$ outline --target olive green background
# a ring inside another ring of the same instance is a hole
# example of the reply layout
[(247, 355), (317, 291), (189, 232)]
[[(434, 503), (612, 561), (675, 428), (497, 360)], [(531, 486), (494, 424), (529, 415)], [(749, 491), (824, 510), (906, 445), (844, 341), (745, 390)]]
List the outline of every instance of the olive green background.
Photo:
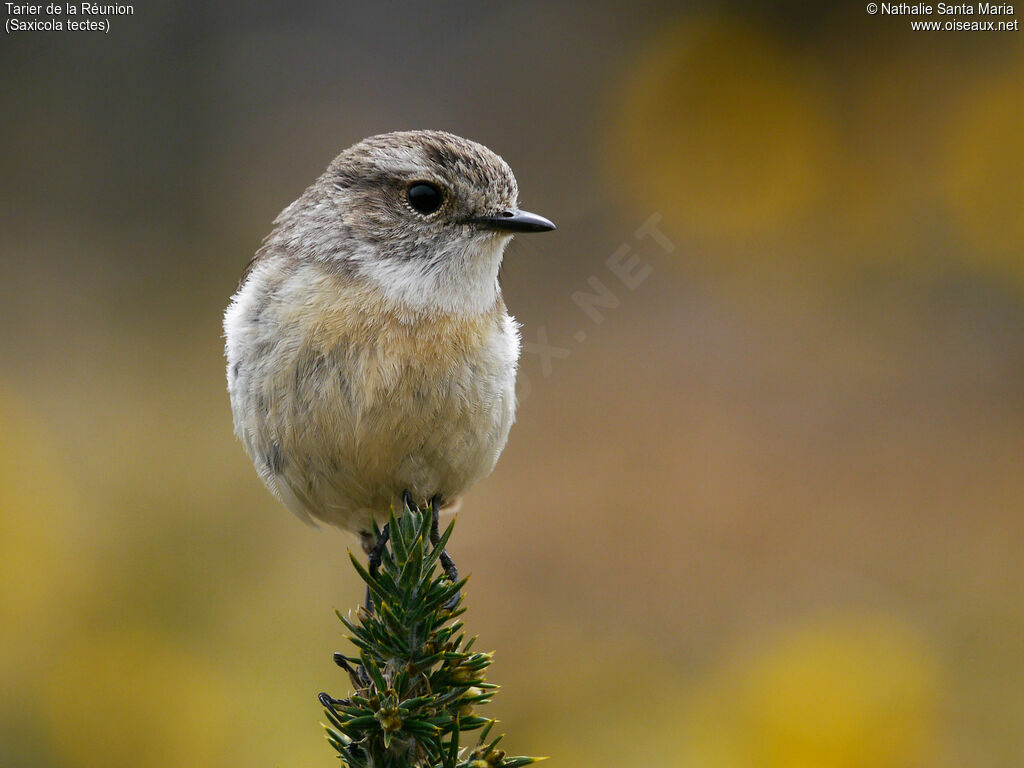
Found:
[[(467, 496), (451, 548), (469, 582), (467, 627), (498, 653), (490, 677), (505, 687), (491, 707), (512, 752), (552, 755), (552, 767), (899, 768), (1010, 766), (1024, 763), (1024, 103), (1024, 33), (911, 32), (908, 17), (869, 15), (861, 2), (821, 3), (275, 3), (145, 2), (102, 33), (15, 33), (0, 43), (0, 765), (16, 767), (311, 766), (336, 764), (320, 733), (317, 691), (344, 692), (347, 681), (329, 657), (346, 646), (333, 608), (350, 609), (363, 594), (347, 561), (348, 535), (305, 527), (271, 499), (233, 437), (222, 362), (221, 315), (243, 267), (276, 216), (341, 149), (369, 134), (407, 128), (443, 128), (490, 145), (516, 169), (524, 206), (556, 221), (558, 232), (513, 241), (502, 272), (507, 304), (524, 326), (519, 419), (497, 471)], [(572, 296), (605, 290), (598, 323)]]

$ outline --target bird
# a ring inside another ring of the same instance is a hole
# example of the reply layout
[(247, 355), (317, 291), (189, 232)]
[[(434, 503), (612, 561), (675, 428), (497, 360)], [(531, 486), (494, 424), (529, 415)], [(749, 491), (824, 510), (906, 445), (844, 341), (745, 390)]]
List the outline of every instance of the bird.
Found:
[[(437, 541), (437, 509), (455, 509), (465, 491), (492, 471), (505, 445), (516, 413), (515, 385), (520, 351), (520, 327), (506, 308), (498, 276), (503, 255), (514, 234), (555, 230), (551, 220), (520, 209), (517, 180), (507, 162), (485, 146), (443, 131), (417, 130), (373, 135), (342, 151), (301, 195), (283, 210), (245, 270), (223, 318), (227, 379), (235, 431), (266, 487), (304, 522), (324, 523), (358, 534), (364, 550), (378, 561), (390, 512), (413, 504), (434, 509), (432, 539)], [(446, 555), (445, 569), (455, 569)]]

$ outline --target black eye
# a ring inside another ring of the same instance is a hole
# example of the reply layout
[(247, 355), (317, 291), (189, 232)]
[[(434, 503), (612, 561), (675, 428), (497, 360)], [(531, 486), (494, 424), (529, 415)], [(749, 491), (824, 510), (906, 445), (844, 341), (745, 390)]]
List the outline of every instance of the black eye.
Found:
[(426, 215), (432, 214), (440, 208), (443, 202), (443, 193), (436, 185), (426, 182), (416, 182), (407, 189), (407, 198), (410, 205), (417, 211)]

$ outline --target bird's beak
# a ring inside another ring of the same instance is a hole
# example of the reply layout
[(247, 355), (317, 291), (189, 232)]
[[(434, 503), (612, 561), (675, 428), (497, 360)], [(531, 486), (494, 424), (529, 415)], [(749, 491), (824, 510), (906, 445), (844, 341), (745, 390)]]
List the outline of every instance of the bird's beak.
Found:
[(505, 211), (495, 215), (470, 218), (469, 222), (476, 224), (485, 229), (514, 232), (542, 232), (556, 229), (556, 225), (549, 220), (539, 215), (523, 211)]

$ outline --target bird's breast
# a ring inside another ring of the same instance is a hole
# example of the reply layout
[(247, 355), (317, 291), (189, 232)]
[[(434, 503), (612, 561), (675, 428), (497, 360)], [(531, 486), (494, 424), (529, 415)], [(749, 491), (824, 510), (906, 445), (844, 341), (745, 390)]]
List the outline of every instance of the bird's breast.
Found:
[(389, 310), (368, 292), (335, 275), (305, 269), (282, 279), (254, 325), (271, 343), (250, 346), (263, 352), (249, 357), (249, 402), (253, 404), (253, 448), (269, 457), (314, 517), (331, 520), (348, 509), (386, 507), (405, 488), (428, 496), (438, 492), (453, 498), (491, 471), (505, 443), (514, 415), (514, 386), (519, 347), (517, 326), (499, 300), (490, 313), (474, 317), (422, 316), (408, 318)]
[(342, 374), (348, 377), (347, 386), (360, 393), (369, 402), (404, 389), (411, 395), (424, 395), (446, 390), (446, 385), (479, 378), (481, 385), (502, 369), (516, 364), (519, 348), (510, 349), (508, 334), (515, 331), (499, 298), (491, 312), (472, 317), (452, 317), (448, 315), (429, 315), (403, 316), (390, 308), (370, 291), (352, 285), (332, 274), (309, 281), (301, 288), (302, 298), (281, 300), (279, 321), (284, 337), (295, 338), (297, 365), (301, 370), (320, 358), (336, 361)]

